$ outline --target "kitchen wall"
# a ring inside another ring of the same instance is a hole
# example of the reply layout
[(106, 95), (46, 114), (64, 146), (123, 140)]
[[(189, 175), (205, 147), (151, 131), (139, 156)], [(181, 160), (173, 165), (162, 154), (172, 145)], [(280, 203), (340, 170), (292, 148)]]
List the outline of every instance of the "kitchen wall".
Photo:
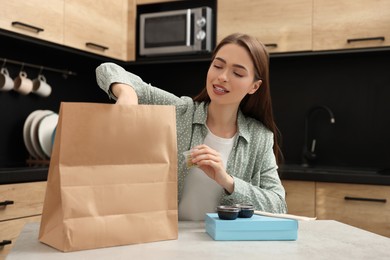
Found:
[(322, 54), (299, 57), (279, 58), (271, 58), (271, 82), (276, 118), (283, 136), (283, 148), (287, 163), (299, 163), (301, 158), (305, 114), (311, 106), (323, 104), (329, 106), (334, 112), (336, 123), (331, 126), (327, 113), (319, 112), (313, 115), (310, 122), (317, 137), (317, 146), (318, 164), (383, 168), (390, 168), (390, 100), (390, 50), (384, 51), (341, 54)]
[[(330, 107), (335, 114), (336, 124), (330, 126), (326, 113), (317, 112), (312, 118), (313, 133), (317, 136), (317, 146), (318, 164), (383, 168), (390, 168), (390, 135), (390, 101), (390, 76), (388, 72), (390, 65), (390, 50), (383, 51), (329, 54), (314, 54), (299, 56), (271, 56), (271, 84), (275, 115), (283, 138), (282, 148), (287, 163), (300, 163), (303, 140), (304, 118), (308, 109), (314, 105), (324, 104)], [(22, 133), (24, 121), (31, 112), (37, 109), (49, 109), (58, 112), (60, 101), (77, 102), (111, 102), (103, 91), (99, 89), (96, 83), (94, 69), (101, 63), (110, 59), (83, 54), (77, 51), (40, 45), (7, 37), (1, 36), (2, 47), (0, 51), (0, 57), (41, 65), (75, 71), (78, 76), (70, 76), (66, 79), (54, 72), (43, 72), (53, 88), (53, 94), (48, 98), (42, 98), (32, 95), (22, 96), (14, 92), (0, 92), (0, 167), (13, 167), (24, 166), (28, 154), (24, 146)], [(196, 62), (148, 64), (120, 64), (141, 76), (145, 81), (179, 95), (193, 96), (203, 87), (209, 63), (208, 61), (196, 61)], [(20, 66), (9, 64), (8, 68), (14, 78), (18, 72)], [(28, 76), (35, 77), (38, 69), (27, 69)]]

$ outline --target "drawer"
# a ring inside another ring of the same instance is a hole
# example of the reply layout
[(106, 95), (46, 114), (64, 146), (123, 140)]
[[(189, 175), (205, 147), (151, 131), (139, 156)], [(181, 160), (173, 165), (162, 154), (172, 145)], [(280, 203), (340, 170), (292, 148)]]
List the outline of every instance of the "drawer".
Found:
[(35, 182), (31, 183), (11, 184), (4, 185), (0, 185), (0, 203), (4, 204), (8, 201), (13, 203), (11, 204), (0, 206), (0, 221), (30, 216), (39, 215), (42, 213), (43, 203), (45, 194), (46, 186), (46, 182)]
[(0, 259), (5, 259), (6, 255), (9, 253), (21, 231), (25, 224), (29, 222), (40, 222), (41, 218), (41, 216), (33, 216), (35, 217), (30, 217), (13, 220), (6, 221), (0, 222), (0, 243), (4, 240), (10, 240), (11, 244), (6, 245), (2, 247), (0, 247)]
[(316, 183), (316, 214), (319, 219), (332, 219), (364, 229), (375, 233), (390, 237), (390, 186), (372, 185), (349, 184), (331, 183)]
[(302, 216), (315, 217), (315, 182), (307, 181), (303, 181), (283, 180), (282, 183), (286, 191), (286, 201), (288, 209), (288, 213), (291, 214), (298, 215)]

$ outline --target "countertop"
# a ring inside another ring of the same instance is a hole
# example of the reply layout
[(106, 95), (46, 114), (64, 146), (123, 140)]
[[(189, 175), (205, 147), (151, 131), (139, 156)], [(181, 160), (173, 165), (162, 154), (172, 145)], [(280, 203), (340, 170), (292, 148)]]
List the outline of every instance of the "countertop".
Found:
[(295, 165), (281, 165), (278, 170), (281, 179), (288, 180), (297, 180), (308, 181), (327, 182), (346, 183), (361, 184), (384, 185), (390, 185), (390, 179), (389, 170), (382, 170), (371, 168), (363, 168), (343, 167), (325, 166), (321, 166), (307, 167), (299, 165)]
[(46, 181), (47, 179), (48, 171), (48, 167), (22, 167), (18, 168), (0, 168), (0, 185), (3, 184), (22, 183), (27, 182)]
[(301, 260), (308, 259), (349, 259), (377, 259), (390, 259), (390, 239), (385, 237), (332, 220), (318, 220), (314, 221), (299, 221), (298, 239), (294, 241), (214, 241), (205, 231), (204, 222), (179, 222), (179, 235), (178, 240), (173, 240), (98, 249), (64, 253), (39, 242), (37, 238), (39, 230), (39, 223), (27, 223), (7, 258), (8, 260), (27, 259), (31, 260), (36, 259), (42, 260), (47, 259), (161, 259), (240, 259), (297, 259)]

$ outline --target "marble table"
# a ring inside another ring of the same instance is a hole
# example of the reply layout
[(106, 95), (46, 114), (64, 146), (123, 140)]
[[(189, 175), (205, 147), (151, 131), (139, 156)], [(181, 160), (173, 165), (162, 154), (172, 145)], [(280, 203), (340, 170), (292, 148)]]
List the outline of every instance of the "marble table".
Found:
[(98, 249), (64, 253), (38, 242), (39, 223), (27, 223), (6, 260), (27, 259), (31, 260), (36, 259), (42, 260), (47, 259), (95, 259), (178, 259), (182, 260), (195, 259), (271, 259), (275, 260), (280, 259), (330, 259), (334, 260), (347, 259), (377, 259), (390, 259), (390, 238), (385, 237), (335, 221), (327, 220), (318, 220), (314, 221), (299, 221), (298, 237), (297, 241), (214, 241), (205, 231), (204, 222), (179, 222), (179, 240), (173, 240)]

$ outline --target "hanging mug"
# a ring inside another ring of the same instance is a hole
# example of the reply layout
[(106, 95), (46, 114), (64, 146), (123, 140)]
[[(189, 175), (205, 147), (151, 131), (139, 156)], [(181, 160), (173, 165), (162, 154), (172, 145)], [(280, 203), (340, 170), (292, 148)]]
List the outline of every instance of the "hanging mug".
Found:
[(32, 81), (28, 78), (27, 77), (27, 73), (24, 71), (20, 71), (19, 75), (14, 79), (14, 90), (18, 92), (23, 95), (27, 95), (28, 94), (32, 91), (33, 87), (33, 85)]
[(43, 74), (39, 74), (36, 79), (33, 80), (33, 93), (34, 93), (42, 97), (47, 97), (51, 94), (52, 90), (51, 86), (47, 83), (46, 79)]
[(0, 78), (0, 90), (3, 91), (8, 91), (14, 88), (14, 83), (12, 79), (9, 75), (9, 73), (7, 69), (3, 67), (2, 69), (1, 67)]

